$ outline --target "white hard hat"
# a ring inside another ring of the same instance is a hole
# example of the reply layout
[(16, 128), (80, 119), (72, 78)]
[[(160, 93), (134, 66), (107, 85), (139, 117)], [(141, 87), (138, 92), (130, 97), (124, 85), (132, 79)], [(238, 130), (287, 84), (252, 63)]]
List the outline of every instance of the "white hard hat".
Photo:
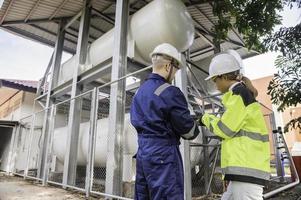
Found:
[(240, 64), (234, 56), (227, 53), (222, 53), (220, 54), (215, 56), (211, 61), (209, 68), (209, 76), (204, 80), (209, 80), (216, 76), (217, 76), (240, 70), (241, 68)]
[(179, 64), (179, 66), (177, 67), (181, 68), (183, 64), (182, 63), (181, 57), (181, 53), (179, 53), (179, 52), (175, 47), (170, 44), (166, 43), (161, 43), (163, 44), (158, 45), (153, 51), (150, 55), (151, 59), (154, 55), (158, 54), (162, 54), (170, 57), (176, 60)]

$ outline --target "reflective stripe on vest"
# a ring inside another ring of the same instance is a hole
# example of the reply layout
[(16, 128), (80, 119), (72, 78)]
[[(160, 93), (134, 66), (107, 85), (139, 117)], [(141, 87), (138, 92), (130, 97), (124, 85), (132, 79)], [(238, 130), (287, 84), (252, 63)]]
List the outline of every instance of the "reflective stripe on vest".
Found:
[(221, 131), (225, 134), (230, 137), (240, 137), (245, 136), (251, 139), (263, 142), (268, 142), (269, 140), (269, 136), (267, 135), (262, 135), (259, 133), (252, 132), (241, 130), (238, 132), (234, 132), (229, 129), (225, 124), (220, 121), (218, 121), (217, 125)]
[(270, 178), (270, 173), (263, 171), (255, 169), (240, 167), (236, 167), (232, 166), (230, 167), (222, 168), (223, 175), (224, 174), (241, 175), (247, 176), (254, 177), (266, 180), (269, 180)]

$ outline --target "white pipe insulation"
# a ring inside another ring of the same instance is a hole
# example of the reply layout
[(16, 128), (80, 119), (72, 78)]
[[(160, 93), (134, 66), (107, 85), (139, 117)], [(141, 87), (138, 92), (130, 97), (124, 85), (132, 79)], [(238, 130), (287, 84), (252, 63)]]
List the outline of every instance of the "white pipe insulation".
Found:
[[(105, 167), (107, 158), (107, 142), (108, 136), (109, 118), (105, 118), (97, 121), (97, 125), (96, 142), (95, 150), (94, 167)], [(123, 151), (124, 155), (129, 155), (133, 156), (137, 151), (138, 147), (137, 140), (137, 133), (135, 129), (130, 122), (130, 118), (129, 114), (125, 114), (125, 127), (124, 136)], [(81, 166), (86, 166), (88, 157), (89, 137), (89, 122), (85, 122), (80, 124), (79, 138), (78, 155), (77, 163)], [(64, 162), (65, 154), (66, 151), (67, 127), (64, 127), (55, 129), (53, 139), (52, 153), (53, 153), (61, 164), (65, 163)], [(202, 156), (200, 148), (191, 148), (191, 157), (192, 167), (196, 165), (200, 160)], [(202, 139), (200, 134), (193, 142), (201, 143)]]
[[(169, 43), (175, 46), (178, 50), (182, 52), (188, 49), (192, 45), (194, 38), (194, 24), (185, 6), (181, 0), (154, 0), (138, 11), (130, 17), (128, 36), (127, 34), (128, 42), (128, 56), (133, 58), (138, 61), (145, 64), (149, 64), (150, 60), (149, 55), (154, 48), (158, 45), (165, 42)], [(87, 53), (87, 63), (79, 68), (79, 74), (99, 64), (112, 57), (113, 53), (114, 39), (114, 29), (112, 29), (93, 42), (89, 47)], [(61, 66), (60, 72), (59, 85), (71, 79), (73, 74), (73, 70), (77, 69), (76, 62), (76, 54)]]

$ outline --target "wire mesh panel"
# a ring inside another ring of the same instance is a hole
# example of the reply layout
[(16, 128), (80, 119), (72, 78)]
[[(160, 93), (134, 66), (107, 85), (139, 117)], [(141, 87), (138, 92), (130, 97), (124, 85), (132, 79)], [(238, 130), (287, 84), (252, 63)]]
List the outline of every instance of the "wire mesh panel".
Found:
[[(192, 194), (193, 199), (196, 198), (196, 199), (202, 196), (207, 195), (207, 193), (221, 194), (223, 191), (223, 184), (221, 171), (220, 166), (220, 152), (218, 151), (219, 145), (214, 145), (210, 147), (203, 146), (203, 144), (191, 144), (191, 150), (199, 153), (200, 159), (196, 160), (198, 161), (197, 163), (195, 158), (191, 158), (192, 163), (191, 164), (192, 168), (191, 172)], [(207, 162), (209, 170), (208, 171), (208, 182), (209, 188), (210, 189), (206, 188), (205, 179), (205, 173), (206, 167), (205, 169), (206, 162)], [(205, 160), (204, 155), (204, 148), (208, 148), (209, 152), (209, 156), (208, 160)]]
[(32, 116), (30, 116), (20, 119), (19, 132), (17, 133), (16, 142), (16, 146), (15, 144), (16, 150), (16, 155), (14, 159), (14, 172), (20, 175), (24, 175), (27, 167), (28, 157), (30, 145), (30, 134), (31, 130)]
[(48, 158), (49, 158), (49, 162), (48, 181), (59, 183), (61, 184), (63, 180), (63, 175), (65, 155), (67, 144), (68, 122), (70, 103), (70, 101), (68, 101), (54, 106), (54, 120), (53, 129), (50, 130), (51, 137), (50, 138), (50, 146), (50, 150)]
[[(92, 188), (91, 188), (93, 192), (105, 193), (106, 189), (106, 180), (112, 178), (107, 176), (107, 159), (114, 159), (108, 157), (108, 138), (110, 123), (109, 119), (110, 101), (109, 95), (105, 91), (103, 88), (100, 88), (98, 99), (97, 122), (95, 145), (94, 151), (93, 168), (93, 174)], [(123, 132), (121, 148), (123, 163), (121, 167), (122, 173), (122, 190), (123, 192), (122, 197), (130, 198), (134, 198), (135, 161), (133, 157), (137, 150), (137, 135), (135, 129), (131, 126), (129, 112), (130, 106), (134, 92), (126, 92), (125, 101), (124, 132)]]
[(29, 146), (29, 150), (27, 168), (27, 176), (30, 177), (37, 178), (37, 173), (39, 166), (39, 160), (41, 155), (40, 154), (42, 146), (42, 135), (43, 121), (45, 114), (45, 110), (43, 110), (32, 115), (33, 118), (31, 126), (30, 135)]
[(94, 151), (94, 157), (92, 160), (93, 171), (92, 176), (92, 186), (91, 190), (96, 192), (100, 192), (105, 193), (106, 168), (107, 152), (108, 134), (109, 118), (108, 120), (109, 114), (109, 95), (100, 91), (99, 90), (98, 100), (97, 98), (98, 104), (97, 117), (95, 137), (94, 148), (93, 153)]
[(76, 187), (83, 188), (84, 190), (85, 186), (86, 174), (87, 166), (89, 155), (88, 156), (89, 148), (89, 138), (91, 110), (91, 102), (92, 104), (91, 97), (92, 92), (89, 92), (89, 93), (79, 98), (81, 102), (81, 106), (80, 121), (79, 133), (78, 150), (77, 158), (76, 175), (75, 182), (74, 186)]

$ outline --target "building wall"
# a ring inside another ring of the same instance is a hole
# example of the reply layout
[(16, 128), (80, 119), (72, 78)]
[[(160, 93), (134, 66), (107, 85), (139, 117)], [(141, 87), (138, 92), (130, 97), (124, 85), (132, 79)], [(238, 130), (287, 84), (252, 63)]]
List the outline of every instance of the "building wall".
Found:
[(0, 112), (0, 119), (7, 120), (15, 120), (15, 119), (20, 117), (20, 109), (23, 99), (24, 92), (13, 89), (7, 88), (1, 88), (0, 91), (1, 95), (4, 95), (1, 97)]
[[(298, 116), (301, 116), (301, 104), (296, 107), (289, 108), (287, 109), (283, 112), (278, 112), (277, 110), (277, 106), (273, 105), (270, 99), (270, 97), (267, 93), (267, 89), (270, 81), (272, 80), (273, 76), (269, 76), (263, 78), (252, 80), (252, 82), (257, 89), (259, 94), (258, 95), (257, 100), (264, 105), (270, 109), (263, 108), (263, 112), (266, 116), (271, 111), (268, 109), (274, 110), (276, 121), (276, 126), (280, 126), (282, 127), (292, 119)], [(285, 138), (288, 146), (290, 149), (294, 143), (294, 142), (301, 141), (301, 134), (299, 129), (295, 130), (292, 130), (288, 133), (285, 134)], [(266, 118), (267, 123), (268, 121), (267, 116)]]

